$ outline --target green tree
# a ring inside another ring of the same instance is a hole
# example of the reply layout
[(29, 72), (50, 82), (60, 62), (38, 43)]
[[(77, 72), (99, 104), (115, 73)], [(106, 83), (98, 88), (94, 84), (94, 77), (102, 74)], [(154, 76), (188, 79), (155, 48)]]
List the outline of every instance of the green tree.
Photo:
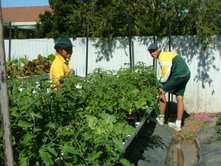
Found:
[(52, 8), (52, 12), (47, 12), (42, 15), (40, 15), (40, 21), (37, 25), (37, 31), (36, 33), (38, 37), (51, 37), (56, 38), (60, 36), (64, 36), (73, 37), (79, 36), (79, 33), (76, 33), (79, 27), (78, 21), (72, 19), (72, 16), (75, 11), (81, 7), (79, 6), (83, 3), (81, 1), (65, 0), (49, 0), (50, 7)]
[(150, 34), (151, 30), (148, 26), (148, 14), (146, 11), (146, 7), (150, 4), (143, 0), (139, 1), (137, 0), (133, 1), (127, 0), (109, 0), (103, 1), (99, 0), (83, 1), (77, 1), (71, 0), (67, 1), (57, 0), (50, 0), (50, 5), (53, 11), (52, 13), (46, 13), (40, 16), (40, 22), (37, 26), (37, 34), (41, 37), (55, 37), (59, 35), (80, 36), (86, 36), (87, 32), (92, 37), (99, 37), (124, 36), (128, 35), (128, 30), (133, 35), (142, 35), (142, 31), (145, 34)]
[[(205, 0), (199, 1), (201, 0), (194, 0), (188, 9), (188, 14), (185, 19), (185, 21), (188, 21), (189, 25), (191, 25), (189, 29), (188, 30), (188, 25), (186, 29), (185, 29), (187, 34), (193, 34), (197, 35), (199, 40), (197, 41), (199, 42), (206, 46), (209, 44), (214, 42), (213, 37), (213, 35), (220, 34), (221, 30), (221, 1), (217, 0)], [(192, 7), (195, 6), (195, 8)]]
[(200, 42), (207, 43), (211, 43), (211, 35), (220, 34), (221, 29), (220, 25), (221, 19), (221, 1), (217, 0), (193, 0), (189, 1), (177, 0), (107, 0), (104, 1), (100, 0), (49, 0), (52, 11), (51, 13), (46, 13), (40, 16), (40, 22), (37, 27), (37, 31), (38, 37), (57, 37), (61, 35), (72, 37), (83, 37), (87, 36), (92, 37), (110, 37), (108, 38), (119, 36), (148, 36), (152, 35), (159, 36), (167, 36), (171, 31), (171, 35), (198, 35)]

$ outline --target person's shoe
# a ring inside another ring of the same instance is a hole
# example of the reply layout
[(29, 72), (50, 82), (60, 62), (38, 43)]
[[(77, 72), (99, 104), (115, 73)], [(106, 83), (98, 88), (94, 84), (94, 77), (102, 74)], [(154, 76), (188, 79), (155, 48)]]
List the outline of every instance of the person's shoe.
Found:
[(170, 122), (169, 121), (168, 126), (172, 128), (178, 132), (181, 131), (181, 127), (177, 126), (175, 122)]
[(156, 119), (160, 126), (161, 124), (163, 126), (164, 125), (164, 121), (165, 121), (164, 115), (158, 115)]

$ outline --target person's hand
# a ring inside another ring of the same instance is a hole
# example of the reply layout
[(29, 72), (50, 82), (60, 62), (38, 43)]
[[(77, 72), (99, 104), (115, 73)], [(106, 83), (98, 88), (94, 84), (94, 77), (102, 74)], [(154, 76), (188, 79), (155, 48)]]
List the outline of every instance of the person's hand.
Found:
[(159, 88), (159, 93), (160, 95), (164, 95), (165, 93), (165, 91), (163, 89)]

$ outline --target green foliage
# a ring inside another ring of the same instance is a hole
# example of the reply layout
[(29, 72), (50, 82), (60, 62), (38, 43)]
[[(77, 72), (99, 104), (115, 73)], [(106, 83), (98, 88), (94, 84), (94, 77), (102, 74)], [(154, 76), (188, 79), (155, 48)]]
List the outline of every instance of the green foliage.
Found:
[(150, 28), (148, 28), (149, 24), (148, 23), (150, 19), (148, 16), (148, 10), (145, 9), (149, 7), (149, 2), (143, 0), (141, 1), (129, 1), (121, 0), (97, 1), (93, 0), (89, 1), (74, 1), (50, 0), (50, 5), (53, 11), (52, 13), (47, 12), (40, 16), (40, 22), (37, 26), (37, 33), (38, 37), (53, 37), (55, 38), (61, 35), (72, 37), (79, 37), (83, 36), (100, 37), (124, 36), (133, 35), (140, 35), (151, 34)]
[(191, 1), (175, 0), (141, 0), (137, 1), (123, 0), (115, 0), (101, 1), (93, 0), (77, 1), (71, 0), (67, 1), (61, 0), (50, 0), (50, 5), (53, 11), (40, 16), (41, 23), (38, 26), (38, 33), (39, 37), (57, 37), (61, 35), (65, 35), (71, 37), (80, 37), (84, 36), (97, 37), (107, 37), (111, 38), (115, 36), (144, 36), (148, 35), (163, 36), (168, 36), (171, 32), (171, 35), (197, 35), (200, 43), (207, 44), (213, 42), (211, 37), (216, 34), (220, 34), (221, 31), (220, 26), (220, 13), (221, 2), (218, 0), (195, 0)]
[(109, 113), (118, 115), (120, 119), (121, 118), (125, 119), (124, 118), (133, 111), (133, 114), (137, 112), (142, 115), (151, 110), (155, 106), (155, 102), (156, 98), (158, 92), (154, 86), (155, 86), (156, 79), (153, 72), (150, 67), (146, 67), (145, 68), (143, 64), (139, 64), (133, 68), (124, 68), (120, 70), (115, 74), (111, 71), (103, 71), (100, 69), (98, 69), (92, 74), (88, 76), (87, 80), (93, 84), (82, 85), (82, 89), (89, 93), (84, 100), (87, 105), (86, 109), (91, 112), (97, 111), (97, 109), (105, 111)]
[(27, 64), (28, 62), (29, 61), (25, 58), (21, 58), (19, 59), (15, 59), (11, 60), (6, 63), (7, 73), (8, 77), (12, 77), (13, 78), (17, 76), (24, 75), (24, 71), (25, 73), (23, 66)]
[(43, 57), (45, 56), (38, 55), (37, 58), (30, 61), (29, 60), (25, 58), (15, 59), (12, 60), (7, 62), (6, 64), (7, 70), (7, 74), (9, 78), (21, 77), (28, 76), (40, 75), (42, 74), (49, 73), (51, 63), (53, 59), (53, 54), (52, 54), (47, 57), (49, 58)]
[(216, 123), (217, 127), (217, 138), (220, 142), (221, 140), (221, 117), (219, 117)]
[[(119, 161), (122, 165), (127, 166), (131, 165), (127, 160), (123, 158), (124, 148), (123, 143), (128, 135), (133, 135), (136, 127), (129, 125), (128, 117), (131, 113), (140, 116), (148, 116), (150, 112), (156, 105), (156, 97), (157, 93), (156, 84), (156, 77), (152, 69), (143, 65), (145, 64), (139, 64), (132, 68), (124, 68), (117, 72), (109, 71), (103, 71), (98, 69), (83, 80), (79, 77), (73, 76), (63, 82), (61, 89), (54, 91), (50, 90), (50, 82), (43, 80), (24, 79), (21, 85), (21, 80), (13, 79), (9, 80), (10, 89), (9, 92), (9, 99), (11, 119), (11, 125), (15, 165), (20, 165), (24, 166), (29, 165), (82, 165), (108, 166), (115, 162)], [(0, 147), (0, 161), (4, 166), (3, 148), (1, 138)], [(2, 139), (2, 131), (0, 136)]]

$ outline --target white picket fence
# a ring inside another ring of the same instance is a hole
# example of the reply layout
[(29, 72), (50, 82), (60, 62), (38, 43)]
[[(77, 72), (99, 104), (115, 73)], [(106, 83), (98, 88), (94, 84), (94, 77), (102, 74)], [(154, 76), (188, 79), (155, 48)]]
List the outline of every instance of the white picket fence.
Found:
[[(183, 37), (181, 36), (172, 36), (171, 41), (171, 50), (174, 50), (186, 59), (191, 70), (191, 78), (187, 86), (185, 96), (185, 108), (188, 113), (221, 113), (221, 103), (219, 100), (219, 96), (221, 93), (221, 86), (217, 84), (221, 83), (221, 74), (220, 67), (221, 61), (220, 36), (216, 36), (219, 40), (219, 44), (210, 49), (205, 51), (199, 46), (194, 45), (193, 38), (192, 36)], [(113, 42), (113, 46), (111, 48), (101, 49), (101, 47), (94, 47), (98, 39), (89, 39), (88, 54), (88, 73), (99, 67), (108, 70), (117, 70), (129, 63), (129, 50), (127, 42), (127, 39), (117, 39)], [(39, 54), (45, 56), (55, 53), (54, 46), (54, 39), (13, 39), (11, 42), (11, 59), (22, 57), (26, 57), (30, 60), (35, 59)], [(73, 54), (70, 63), (70, 67), (75, 70), (76, 74), (81, 76), (85, 76), (86, 70), (86, 38), (79, 38), (72, 40), (73, 46)], [(148, 45), (153, 42), (152, 37), (133, 37), (133, 45), (134, 63), (143, 62), (147, 65), (152, 65), (153, 61), (147, 50)], [(157, 38), (157, 42), (164, 52), (169, 50), (169, 42), (168, 38)], [(9, 40), (5, 40), (5, 46), (6, 58), (9, 59)]]

